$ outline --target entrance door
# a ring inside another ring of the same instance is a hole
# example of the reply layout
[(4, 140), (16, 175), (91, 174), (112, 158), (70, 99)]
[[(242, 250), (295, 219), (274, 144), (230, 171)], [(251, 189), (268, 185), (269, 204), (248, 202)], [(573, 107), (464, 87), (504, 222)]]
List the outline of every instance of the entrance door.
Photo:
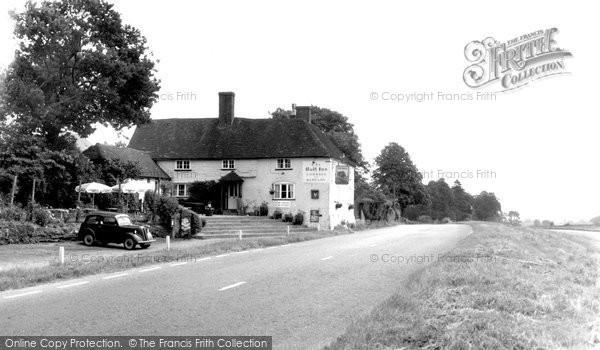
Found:
[(230, 210), (237, 210), (238, 208), (238, 200), (241, 196), (241, 183), (229, 183), (226, 185), (227, 209)]

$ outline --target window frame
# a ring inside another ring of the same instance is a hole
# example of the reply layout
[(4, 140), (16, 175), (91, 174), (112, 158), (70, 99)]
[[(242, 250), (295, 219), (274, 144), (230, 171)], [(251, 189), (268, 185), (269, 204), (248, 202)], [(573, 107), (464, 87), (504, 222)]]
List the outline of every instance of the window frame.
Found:
[[(178, 171), (190, 171), (191, 169), (191, 164), (190, 160), (176, 160), (175, 163), (175, 170)], [(181, 162), (181, 167), (180, 165)]]
[[(187, 184), (173, 184), (175, 185), (174, 192), (174, 196), (177, 197), (187, 197), (188, 195), (188, 191)], [(180, 195), (180, 190), (179, 192), (180, 186), (183, 186), (183, 195)]]
[[(276, 161), (276, 170), (290, 170), (292, 169), (292, 165), (291, 158), (277, 158)], [(280, 160), (282, 165), (281, 167), (280, 165)]]
[(235, 168), (235, 160), (228, 159), (224, 159), (223, 161), (222, 159), (222, 165), (221, 169), (226, 170), (234, 170)]
[[(289, 182), (278, 182), (273, 184), (274, 193), (274, 197), (272, 197), (276, 200), (296, 200), (295, 196), (296, 192), (295, 187), (295, 183)], [(283, 191), (283, 186), (286, 186), (286, 191)], [(284, 192), (286, 195), (286, 197), (281, 196)]]

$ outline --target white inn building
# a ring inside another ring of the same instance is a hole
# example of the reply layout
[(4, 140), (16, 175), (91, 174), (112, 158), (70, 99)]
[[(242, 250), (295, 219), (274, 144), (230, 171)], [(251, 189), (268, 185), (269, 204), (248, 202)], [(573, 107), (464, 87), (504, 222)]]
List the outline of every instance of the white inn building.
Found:
[(206, 199), (214, 203), (218, 213), (240, 213), (243, 207), (257, 207), (266, 202), (271, 216), (275, 212), (295, 214), (300, 211), (304, 212), (304, 223), (309, 226), (333, 227), (343, 222), (354, 223), (354, 170), (352, 165), (345, 161), (342, 153), (334, 144), (328, 135), (312, 124), (309, 107), (297, 107), (296, 116), (289, 119), (254, 119), (234, 117), (234, 92), (221, 92), (219, 96), (219, 118), (171, 119), (152, 120), (149, 124), (137, 126), (128, 148), (146, 152), (170, 178), (173, 186), (172, 195), (184, 200), (189, 197), (188, 188), (195, 181), (217, 181), (220, 187), (220, 198)]

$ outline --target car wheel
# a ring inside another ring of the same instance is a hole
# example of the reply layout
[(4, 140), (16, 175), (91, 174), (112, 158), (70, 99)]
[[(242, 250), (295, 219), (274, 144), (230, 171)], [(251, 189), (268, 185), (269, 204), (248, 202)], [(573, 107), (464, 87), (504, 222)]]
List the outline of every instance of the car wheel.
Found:
[(133, 250), (135, 247), (136, 243), (133, 238), (128, 238), (124, 241), (123, 245), (124, 244), (125, 249), (129, 250)]
[(151, 246), (150, 245), (150, 244), (140, 244), (140, 246), (142, 249), (146, 249)]
[(94, 242), (94, 236), (91, 234), (86, 234), (83, 239), (83, 243), (87, 246), (92, 246)]

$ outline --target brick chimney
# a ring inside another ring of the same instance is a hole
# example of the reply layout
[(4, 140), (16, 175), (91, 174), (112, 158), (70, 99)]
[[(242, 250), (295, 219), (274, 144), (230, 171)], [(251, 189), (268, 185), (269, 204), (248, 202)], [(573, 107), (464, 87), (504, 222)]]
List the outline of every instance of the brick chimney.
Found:
[(235, 94), (232, 92), (219, 92), (219, 113), (218, 120), (219, 126), (229, 126), (233, 123), (234, 117)]
[(311, 122), (311, 115), (310, 106), (296, 106), (295, 110), (296, 112), (296, 118), (302, 119), (306, 121), (310, 124)]

